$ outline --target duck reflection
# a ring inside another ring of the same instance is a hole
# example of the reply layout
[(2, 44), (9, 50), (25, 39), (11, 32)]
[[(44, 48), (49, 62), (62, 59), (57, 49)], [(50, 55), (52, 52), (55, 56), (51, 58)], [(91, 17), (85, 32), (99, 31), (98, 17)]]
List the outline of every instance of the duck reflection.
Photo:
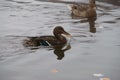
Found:
[(60, 45), (54, 46), (50, 46), (44, 47), (46, 46), (40, 46), (34, 47), (36, 46), (32, 47), (26, 47), (29, 49), (33, 51), (34, 51), (41, 48), (46, 48), (50, 50), (53, 50), (53, 53), (57, 56), (57, 60), (62, 60), (63, 59), (65, 55), (65, 51), (70, 50), (71, 49), (71, 45), (69, 44), (65, 44), (67, 45)]
[(89, 26), (90, 29), (89, 29), (91, 33), (96, 33), (95, 20), (97, 19), (92, 18), (88, 18)]
[(71, 45), (70, 44), (68, 45), (62, 46), (64, 45), (56, 46), (54, 48), (54, 53), (57, 57), (57, 60), (62, 60), (65, 55), (64, 52), (70, 49), (71, 49)]
[(89, 24), (89, 31), (92, 33), (96, 33), (96, 31), (95, 22), (97, 18), (93, 17), (88, 18), (84, 18), (78, 17), (74, 15), (71, 15), (72, 19), (82, 19), (79, 21), (75, 23), (84, 23), (88, 22)]

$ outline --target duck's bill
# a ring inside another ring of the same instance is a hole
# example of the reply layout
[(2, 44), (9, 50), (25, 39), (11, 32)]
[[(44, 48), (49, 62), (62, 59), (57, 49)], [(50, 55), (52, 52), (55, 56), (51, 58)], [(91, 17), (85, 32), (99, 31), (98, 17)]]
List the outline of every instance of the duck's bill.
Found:
[(72, 37), (71, 34), (67, 33), (63, 33), (65, 34), (60, 34), (66, 38), (71, 38)]
[(66, 34), (61, 34), (62, 36), (66, 38), (67, 42), (70, 42), (72, 36), (68, 33), (64, 33)]

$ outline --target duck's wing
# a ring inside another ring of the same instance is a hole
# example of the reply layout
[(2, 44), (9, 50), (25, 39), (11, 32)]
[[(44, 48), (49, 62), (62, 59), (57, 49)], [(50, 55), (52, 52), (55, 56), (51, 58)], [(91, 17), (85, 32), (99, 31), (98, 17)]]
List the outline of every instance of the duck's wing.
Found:
[(53, 36), (37, 36), (35, 37), (27, 37), (31, 40), (42, 40), (40, 39), (45, 40), (54, 40), (56, 38)]
[(29, 39), (24, 40), (23, 43), (25, 46), (41, 46), (39, 45), (46, 46), (51, 46), (51, 43), (53, 43), (57, 41), (57, 39), (53, 36), (39, 36), (41, 37), (35, 36), (37, 37), (26, 37)]
[(89, 9), (89, 5), (85, 4), (80, 4), (82, 5), (78, 5), (79, 12), (80, 11), (85, 11)]
[(56, 38), (53, 36), (41, 36), (33, 39), (39, 40), (52, 41), (56, 41)]
[(54, 45), (57, 41), (57, 39), (53, 36), (42, 36), (38, 37), (34, 37), (31, 39), (39, 44), (39, 45), (48, 46)]

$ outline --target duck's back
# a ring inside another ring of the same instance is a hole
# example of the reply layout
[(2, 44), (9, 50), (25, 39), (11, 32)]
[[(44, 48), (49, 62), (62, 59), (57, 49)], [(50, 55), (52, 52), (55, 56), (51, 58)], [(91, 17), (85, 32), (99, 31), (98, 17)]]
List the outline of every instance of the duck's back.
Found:
[(64, 42), (62, 42), (55, 37), (53, 36), (41, 36), (39, 37), (29, 37), (29, 39), (24, 41), (24, 45), (27, 46), (50, 46), (59, 45), (63, 43)]

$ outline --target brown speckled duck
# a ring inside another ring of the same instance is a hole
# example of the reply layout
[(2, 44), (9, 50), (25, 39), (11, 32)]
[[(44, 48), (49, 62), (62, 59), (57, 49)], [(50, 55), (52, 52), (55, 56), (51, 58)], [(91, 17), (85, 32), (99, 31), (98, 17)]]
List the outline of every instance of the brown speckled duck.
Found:
[(54, 28), (53, 32), (54, 36), (50, 35), (46, 36), (34, 37), (29, 37), (29, 39), (24, 41), (24, 44), (23, 42), (24, 46), (49, 46), (62, 45), (67, 44), (71, 37), (71, 35), (62, 28), (64, 27), (58, 26)]
[(69, 6), (71, 11), (72, 11), (72, 14), (79, 17), (84, 18), (89, 18), (93, 17), (91, 18), (95, 17), (96, 19), (96, 5), (95, 0), (89, 0), (89, 4), (72, 4)]

